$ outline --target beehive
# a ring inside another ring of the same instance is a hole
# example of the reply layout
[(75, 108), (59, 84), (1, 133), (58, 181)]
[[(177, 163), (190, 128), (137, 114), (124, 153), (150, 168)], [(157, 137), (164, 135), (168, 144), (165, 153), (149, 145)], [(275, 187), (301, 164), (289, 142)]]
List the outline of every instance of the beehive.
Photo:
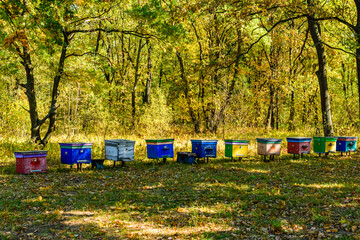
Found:
[(150, 159), (156, 159), (163, 158), (164, 163), (165, 162), (167, 157), (168, 158), (173, 158), (174, 156), (174, 152), (173, 147), (174, 139), (148, 139), (150, 140), (146, 140), (147, 146), (147, 157)]
[(273, 160), (275, 155), (280, 155), (281, 145), (281, 143), (282, 139), (270, 138), (257, 138), (257, 150), (259, 155), (263, 155), (264, 157), (264, 161), (267, 161), (266, 156), (270, 155), (270, 160)]
[(247, 140), (237, 140), (225, 139), (225, 157), (233, 158), (237, 157), (241, 158), (249, 156), (248, 155), (248, 149), (249, 141)]
[(78, 164), (78, 169), (80, 168), (81, 170), (81, 164), (84, 163), (90, 164), (91, 162), (91, 150), (93, 143), (84, 143), (79, 142), (75, 143), (59, 143), (61, 151), (61, 163), (64, 164), (70, 164), (68, 165)]
[(341, 152), (353, 152), (357, 150), (357, 137), (338, 137), (337, 140), (336, 147), (336, 151)]
[(324, 153), (328, 153), (335, 152), (336, 150), (336, 145), (337, 137), (313, 137), (313, 149), (314, 153), (320, 153), (318, 154)]
[(197, 156), (197, 154), (196, 153), (184, 152), (177, 152), (177, 162), (189, 164), (191, 164), (195, 163)]
[(16, 160), (16, 172), (21, 174), (42, 173), (46, 172), (47, 170), (47, 161), (46, 159), (47, 155), (47, 151), (22, 151), (18, 152), (14, 152)]
[(208, 157), (216, 158), (217, 150), (217, 144), (218, 140), (191, 140), (192, 146), (192, 152), (197, 154), (197, 157), (200, 158), (210, 158)]
[(270, 138), (257, 138), (257, 142), (258, 146), (257, 150), (259, 155), (280, 155), (281, 145), (281, 143), (282, 139)]
[(311, 138), (305, 137), (290, 137), (288, 138), (287, 139), (287, 149), (289, 154), (299, 154), (310, 153), (311, 147)]
[(120, 161), (124, 162), (129, 161), (134, 161), (134, 149), (135, 141), (128, 140), (122, 139), (115, 139), (111, 140), (105, 140), (105, 159), (116, 161)]

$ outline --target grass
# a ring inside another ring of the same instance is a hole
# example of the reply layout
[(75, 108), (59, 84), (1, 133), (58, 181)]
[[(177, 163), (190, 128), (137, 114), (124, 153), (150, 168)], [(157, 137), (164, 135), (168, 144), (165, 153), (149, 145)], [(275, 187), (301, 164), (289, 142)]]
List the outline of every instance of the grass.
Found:
[[(284, 144), (282, 157), (276, 157), (274, 162), (264, 163), (255, 153), (256, 149), (253, 143), (250, 148), (250, 157), (240, 162), (232, 162), (224, 157), (224, 149), (223, 142), (219, 142), (217, 159), (213, 159), (208, 163), (189, 165), (178, 164), (170, 159), (165, 165), (158, 161), (146, 159), (145, 142), (136, 138), (136, 161), (129, 163), (123, 169), (119, 166), (112, 169), (112, 161), (105, 161), (105, 170), (92, 170), (87, 165), (81, 173), (60, 164), (59, 148), (57, 143), (48, 144), (48, 174), (20, 175), (15, 173), (15, 159), (12, 151), (33, 149), (32, 145), (25, 142), (7, 139), (0, 143), (1, 158), (0, 167), (0, 235), (2, 239), (173, 239), (314, 239), (322, 238), (331, 239), (360, 239), (360, 155), (354, 154), (350, 157), (340, 157), (338, 153), (322, 158), (312, 155), (307, 155), (302, 159), (293, 160), (286, 152)], [(102, 157), (103, 150), (102, 139), (85, 139), (94, 142), (94, 158)], [(189, 141), (180, 139), (175, 142), (176, 151), (190, 150)], [(59, 138), (53, 142), (65, 141)]]

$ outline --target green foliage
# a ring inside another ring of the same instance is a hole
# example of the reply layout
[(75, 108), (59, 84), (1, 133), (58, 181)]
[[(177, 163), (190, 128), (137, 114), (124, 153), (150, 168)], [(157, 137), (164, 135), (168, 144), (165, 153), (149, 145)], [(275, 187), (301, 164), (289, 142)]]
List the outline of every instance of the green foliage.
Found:
[[(7, 125), (17, 135), (29, 134), (28, 106), (25, 94), (19, 84), (25, 84), (25, 72), (15, 46), (29, 46), (35, 79), (35, 88), (40, 119), (48, 114), (53, 80), (57, 73), (61, 47), (64, 39), (62, 32), (79, 29), (86, 30), (98, 28), (105, 30), (72, 34), (65, 65), (65, 70), (59, 86), (59, 101), (56, 134), (67, 133), (95, 132), (113, 127), (146, 135), (165, 135), (175, 129), (194, 131), (194, 124), (198, 122), (201, 133), (214, 135), (222, 129), (226, 132), (239, 132), (252, 127), (258, 129), (267, 127), (269, 108), (273, 101), (273, 127), (281, 130), (293, 127), (316, 130), (322, 122), (318, 84), (316, 78), (316, 53), (309, 40), (305, 43), (307, 27), (302, 18), (282, 23), (270, 32), (267, 31), (278, 21), (304, 13), (306, 6), (297, 1), (281, 1), (279, 7), (267, 1), (171, 1), (165, 2), (156, 0), (142, 1), (124, 1), (115, 5), (107, 1), (83, 1), (79, 0), (55, 1), (38, 1), (5, 1), (1, 2), (0, 18), (1, 62), (0, 69), (2, 84), (2, 113), (1, 124), (4, 132)], [(359, 125), (355, 58), (349, 54), (327, 47), (329, 84), (335, 133), (350, 135)], [(353, 52), (356, 46), (352, 31), (332, 21), (322, 21), (323, 39), (327, 44)], [(342, 15), (348, 22), (353, 22), (350, 12), (355, 8), (353, 2), (330, 1), (314, 10), (318, 16)], [(152, 74), (151, 105), (144, 104), (143, 99), (149, 70)], [(141, 37), (143, 45), (140, 53), (138, 72), (134, 67), (136, 63), (138, 44)], [(152, 69), (148, 69), (148, 48), (145, 37), (152, 45), (151, 58)], [(132, 119), (131, 95), (135, 91), (135, 120)], [(184, 70), (183, 74), (176, 53), (181, 53)], [(137, 73), (139, 81), (134, 91), (134, 78)], [(161, 100), (161, 106), (155, 104)]]
[(139, 118), (138, 131), (146, 136), (151, 137), (159, 138), (163, 137), (167, 137), (167, 134), (172, 131), (173, 116), (172, 109), (168, 105), (166, 99), (163, 92), (158, 88), (153, 89), (151, 104), (147, 105), (144, 105), (144, 109), (143, 112)]

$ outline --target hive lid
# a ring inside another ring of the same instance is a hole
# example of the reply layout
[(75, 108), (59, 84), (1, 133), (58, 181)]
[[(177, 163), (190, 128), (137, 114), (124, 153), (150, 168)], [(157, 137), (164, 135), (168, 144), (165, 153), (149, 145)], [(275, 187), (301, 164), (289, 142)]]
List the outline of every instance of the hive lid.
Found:
[(256, 138), (257, 142), (262, 143), (281, 143), (282, 139), (272, 138)]
[(315, 136), (313, 137), (314, 141), (336, 141), (338, 137), (329, 137), (319, 136)]
[(312, 138), (310, 137), (288, 137), (287, 139), (288, 143), (289, 141), (292, 142), (290, 141), (299, 142), (306, 142), (311, 141)]
[(105, 140), (105, 142), (110, 142), (117, 143), (128, 142), (126, 143), (132, 142), (130, 143), (135, 143), (135, 141), (124, 139), (108, 139), (110, 140)]
[(311, 139), (311, 137), (289, 137), (286, 139)]
[(94, 144), (92, 143), (88, 143), (78, 142), (75, 142), (71, 143), (59, 143), (60, 146), (91, 146)]
[(358, 137), (350, 136), (341, 136), (337, 137), (339, 141), (340, 138), (341, 139), (356, 139), (357, 141)]
[(230, 139), (226, 139), (223, 141), (231, 143), (232, 142), (244, 143), (248, 143), (251, 141), (247, 140), (238, 140)]
[(27, 157), (34, 157), (45, 156), (47, 155), (47, 151), (17, 151), (19, 152), (14, 152), (16, 158)]
[(200, 140), (195, 139), (191, 139), (191, 142), (196, 142), (207, 143), (211, 143), (218, 142), (218, 140), (204, 140), (198, 139)]
[(175, 140), (173, 139), (146, 139), (148, 140), (144, 140), (148, 143), (152, 143), (167, 142), (172, 142)]

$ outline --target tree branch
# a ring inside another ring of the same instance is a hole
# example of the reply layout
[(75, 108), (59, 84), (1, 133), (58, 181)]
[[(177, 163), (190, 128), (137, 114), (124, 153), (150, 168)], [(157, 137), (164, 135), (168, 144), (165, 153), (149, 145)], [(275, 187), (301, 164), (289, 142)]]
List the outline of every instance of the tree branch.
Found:
[(314, 18), (314, 21), (318, 21), (331, 20), (335, 20), (341, 23), (342, 23), (348, 27), (353, 31), (356, 31), (356, 26), (355, 26), (348, 22), (338, 17), (326, 17), (324, 18)]
[(356, 57), (356, 54), (353, 53), (345, 50), (341, 48), (335, 47), (332, 46), (322, 41), (321, 43), (330, 48), (330, 49), (339, 50), (343, 52), (351, 55)]
[(305, 35), (305, 38), (303, 42), (303, 44), (298, 55), (295, 59), (294, 62), (296, 62), (300, 57), (301, 56), (306, 44), (308, 37), (309, 33), (309, 29), (308, 27)]
[(79, 54), (73, 53), (66, 56), (65, 58), (74, 57), (72, 56), (78, 57), (83, 56), (89, 54), (96, 55), (96, 53), (90, 52), (84, 52), (86, 53)]
[[(69, 24), (69, 25), (73, 25), (74, 23), (74, 25), (79, 26), (81, 23), (79, 22), (83, 22), (87, 20), (94, 19), (99, 19), (104, 15), (109, 12), (110, 12), (110, 10), (115, 6), (119, 4), (114, 4), (116, 5), (111, 6), (102, 13), (97, 16), (93, 17), (87, 17), (74, 21), (70, 23)], [(79, 23), (80, 23), (80, 24), (76, 24)]]
[(302, 15), (297, 16), (281, 20), (280, 20), (273, 25), (266, 33), (259, 37), (256, 41), (251, 44), (247, 50), (243, 53), (240, 55), (245, 55), (249, 53), (252, 48), (259, 42), (262, 41), (260, 40), (266, 36), (279, 25), (286, 22), (297, 19), (302, 18), (307, 16), (306, 14), (302, 14)]
[(93, 29), (78, 29), (67, 31), (67, 34), (84, 33), (98, 32), (113, 33), (119, 33), (133, 35), (139, 37), (148, 39), (156, 36), (149, 34), (145, 34), (134, 31), (130, 31), (114, 29), (95, 28)]
[(24, 107), (20, 105), (21, 109), (22, 108), (29, 113), (30, 113), (30, 111)]

